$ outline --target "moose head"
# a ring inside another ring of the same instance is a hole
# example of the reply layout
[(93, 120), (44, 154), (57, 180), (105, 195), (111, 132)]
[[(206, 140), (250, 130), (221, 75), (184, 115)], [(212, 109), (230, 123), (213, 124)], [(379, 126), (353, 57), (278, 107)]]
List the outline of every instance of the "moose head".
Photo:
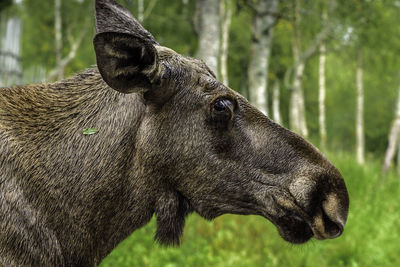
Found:
[(156, 237), (161, 243), (174, 244), (179, 242), (186, 215), (193, 210), (208, 220), (227, 213), (260, 215), (271, 221), (285, 240), (294, 243), (303, 243), (313, 237), (318, 239), (335, 238), (342, 234), (347, 218), (349, 199), (344, 181), (338, 170), (311, 144), (296, 134), (275, 123), (255, 108), (242, 96), (219, 82), (213, 72), (201, 61), (183, 56), (157, 43), (153, 36), (138, 23), (131, 13), (112, 0), (96, 0), (96, 24), (97, 34), (94, 40), (98, 68), (104, 81), (113, 89), (123, 93), (140, 95), (145, 108), (136, 136), (134, 163), (141, 178), (157, 185), (155, 208), (158, 227)]

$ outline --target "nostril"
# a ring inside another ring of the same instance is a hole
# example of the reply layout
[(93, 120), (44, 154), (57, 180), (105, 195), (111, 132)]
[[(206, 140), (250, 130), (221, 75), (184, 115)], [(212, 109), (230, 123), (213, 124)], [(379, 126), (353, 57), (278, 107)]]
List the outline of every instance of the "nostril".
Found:
[(323, 220), (325, 227), (326, 236), (329, 238), (335, 238), (339, 236), (343, 233), (345, 224), (347, 218), (348, 206), (348, 201), (344, 201), (339, 197), (335, 194), (329, 194), (326, 198), (322, 203), (322, 214)]
[(325, 230), (325, 234), (327, 238), (331, 238), (331, 239), (339, 237), (343, 232), (344, 228), (344, 226), (343, 224), (339, 222), (334, 222), (323, 210), (322, 215), (322, 217)]

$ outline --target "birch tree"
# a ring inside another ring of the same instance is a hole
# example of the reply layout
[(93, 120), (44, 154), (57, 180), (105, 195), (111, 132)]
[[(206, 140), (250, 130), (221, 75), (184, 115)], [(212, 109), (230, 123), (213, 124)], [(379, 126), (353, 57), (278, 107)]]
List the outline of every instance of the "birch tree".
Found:
[[(308, 131), (306, 119), (305, 104), (304, 92), (303, 91), (302, 84), (305, 66), (306, 62), (315, 55), (317, 54), (320, 49), (321, 45), (327, 41), (334, 28), (332, 23), (328, 23), (323, 24), (321, 29), (306, 49), (302, 49), (302, 35), (300, 29), (300, 25), (302, 18), (300, 11), (300, 1), (296, 0), (294, 4), (293, 38), (292, 40), (293, 65), (286, 70), (284, 79), (285, 87), (291, 90), (289, 113), (289, 125), (292, 130), (306, 137), (308, 136)], [(329, 10), (330, 14), (336, 7), (336, 1), (330, 1)]]
[(356, 146), (357, 162), (360, 164), (364, 164), (365, 160), (364, 155), (365, 146), (364, 141), (364, 120), (363, 116), (364, 108), (364, 99), (363, 76), (363, 55), (361, 51), (358, 52), (357, 67), (356, 79), (357, 95), (356, 121)]
[(261, 111), (265, 114), (268, 114), (267, 84), (268, 78), (268, 71), (272, 37), (273, 39), (273, 28), (277, 21), (277, 14), (278, 0), (259, 0), (254, 4), (250, 4), (253, 2), (247, 1), (253, 10), (252, 39), (250, 51), (251, 51), (248, 73), (248, 82), (250, 94), (250, 101)]
[[(325, 41), (320, 44), (319, 50), (320, 54), (319, 55), (319, 126), (320, 142), (320, 146), (321, 150), (326, 150), (326, 135), (327, 137), (326, 130), (325, 102), (326, 88), (325, 75), (326, 53), (326, 43)], [(322, 23), (325, 24), (327, 23), (327, 13), (326, 9), (323, 9), (322, 14)]]
[(0, 86), (8, 86), (20, 83), (22, 75), (22, 70), (20, 65), (21, 55), (20, 43), (21, 35), (22, 23), (21, 19), (13, 14), (9, 14), (6, 10), (0, 10), (0, 38), (1, 42), (0, 47)]
[(143, 23), (144, 17), (144, 0), (138, 0), (138, 21), (142, 23)]
[(58, 80), (60, 80), (64, 78), (64, 71), (65, 65), (61, 64), (62, 58), (62, 51), (63, 47), (62, 42), (62, 28), (61, 7), (61, 0), (55, 0), (55, 48), (56, 58), (57, 72), (57, 76)]
[[(394, 156), (395, 156), (396, 148), (400, 151), (400, 144), (399, 140), (400, 128), (400, 88), (399, 86), (398, 93), (398, 97), (394, 114), (394, 118), (392, 124), (388, 138), (388, 146), (386, 150), (383, 166), (383, 172), (386, 173), (389, 169), (393, 160)], [(398, 161), (398, 166), (400, 166), (400, 156), (399, 151), (397, 155)]]
[(222, 0), (221, 3), (221, 13), (222, 21), (221, 30), (222, 28), (221, 37), (222, 41), (221, 45), (220, 62), (220, 69), (221, 79), (223, 83), (227, 86), (229, 86), (228, 75), (228, 66), (227, 66), (229, 38), (229, 31), (231, 22), (232, 14), (232, 0)]
[(293, 26), (294, 30), (294, 36), (292, 44), (292, 48), (295, 65), (294, 64), (292, 92), (290, 102), (290, 126), (292, 130), (300, 134), (305, 137), (309, 136), (308, 135), (308, 131), (306, 121), (304, 96), (302, 87), (302, 83), (305, 65), (305, 61), (301, 57), (301, 44), (300, 21), (301, 17), (299, 12), (300, 6), (300, 1), (296, 0), (294, 10), (294, 22)]
[(197, 7), (198, 11), (196, 24), (199, 40), (198, 55), (197, 53), (198, 58), (202, 59), (215, 74), (218, 78), (219, 74), (218, 72), (219, 68), (218, 59), (219, 57), (221, 29), (220, 24), (220, 5), (219, 1), (213, 0), (197, 0)]
[(272, 101), (273, 115), (273, 119), (276, 123), (281, 124), (282, 124), (282, 122), (280, 110), (280, 86), (279, 81), (280, 80), (276, 79), (273, 86), (273, 97)]
[(55, 0), (54, 20), (55, 22), (55, 45), (56, 63), (56, 67), (48, 73), (47, 80), (53, 80), (55, 79), (60, 80), (64, 78), (66, 66), (74, 59), (81, 44), (89, 28), (90, 24), (89, 17), (86, 17), (78, 35), (76, 36), (73, 35), (70, 29), (67, 29), (66, 34), (69, 46), (69, 50), (67, 54), (63, 57), (63, 50), (64, 50), (62, 34), (63, 33), (62, 22), (62, 0)]

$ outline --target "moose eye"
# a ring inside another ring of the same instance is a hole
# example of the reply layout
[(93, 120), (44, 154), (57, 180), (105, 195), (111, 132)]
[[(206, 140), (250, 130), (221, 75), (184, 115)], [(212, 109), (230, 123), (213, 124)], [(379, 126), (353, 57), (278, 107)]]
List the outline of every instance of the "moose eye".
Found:
[(230, 106), (232, 106), (232, 104), (231, 100), (227, 99), (219, 99), (215, 101), (214, 105), (214, 109), (219, 112), (224, 111), (228, 109), (229, 109)]
[(218, 98), (212, 103), (211, 108), (211, 115), (210, 122), (215, 129), (223, 130), (228, 128), (230, 124), (228, 123), (233, 117), (234, 113), (235, 105), (232, 99), (228, 98)]

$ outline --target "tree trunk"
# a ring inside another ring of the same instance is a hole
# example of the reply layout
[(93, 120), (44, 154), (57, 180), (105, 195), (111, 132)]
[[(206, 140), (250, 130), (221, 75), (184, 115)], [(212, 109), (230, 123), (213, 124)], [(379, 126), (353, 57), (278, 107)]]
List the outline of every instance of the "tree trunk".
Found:
[(290, 106), (290, 126), (292, 130), (296, 132), (305, 137), (309, 136), (306, 121), (305, 106), (304, 93), (303, 95), (302, 82), (305, 65), (305, 61), (301, 57), (300, 51), (301, 51), (300, 20), (301, 19), (299, 9), (300, 9), (299, 2), (300, 1), (296, 1), (295, 7), (294, 36), (292, 46), (294, 61), (295, 62), (294, 69), (294, 73)]
[(271, 41), (273, 36), (273, 32), (272, 30), (277, 21), (276, 12), (277, 12), (278, 0), (258, 0), (257, 5), (253, 6), (254, 10), (252, 29), (252, 37), (251, 50), (248, 74), (249, 80), (250, 101), (261, 111), (265, 114), (268, 114), (267, 84), (268, 78), (268, 70), (271, 45)]
[(326, 53), (326, 46), (325, 42), (320, 45), (319, 66), (319, 123), (320, 145), (320, 149), (324, 151), (325, 149), (326, 151), (326, 135), (325, 102), (326, 88), (325, 75)]
[(280, 111), (280, 88), (279, 81), (277, 80), (275, 80), (273, 88), (273, 97), (272, 101), (273, 111), (273, 119), (276, 123), (280, 124), (282, 123)]
[(231, 22), (232, 12), (231, 1), (229, 0), (222, 0), (221, 3), (221, 7), (222, 27), (222, 34), (221, 55), (220, 62), (221, 66), (221, 70), (220, 70), (222, 82), (227, 86), (229, 86), (227, 61), (228, 55), (229, 35), (229, 31)]
[(214, 73), (219, 78), (219, 72), (218, 60), (220, 45), (220, 6), (219, 1), (213, 0), (198, 0), (197, 3), (199, 12), (198, 17), (198, 23), (197, 27), (199, 36), (199, 40), (198, 57), (203, 60)]
[(138, 21), (141, 23), (143, 23), (144, 17), (144, 1), (142, 0), (138, 0)]
[(364, 140), (364, 133), (363, 110), (364, 101), (363, 82), (363, 62), (362, 53), (360, 50), (358, 53), (358, 59), (356, 79), (357, 87), (357, 103), (356, 126), (356, 130), (357, 160), (359, 164), (363, 164), (365, 162), (364, 153), (364, 149), (365, 145)]
[(7, 16), (6, 11), (2, 11), (1, 15), (3, 19), (1, 19), (4, 29), (2, 29), (2, 35), (0, 35), (1, 44), (0, 49), (0, 86), (10, 86), (21, 82), (22, 72), (20, 64), (20, 41), (21, 35), (22, 23), (20, 19), (16, 17), (9, 17), (7, 20), (8, 14)]
[(307, 137), (308, 137), (308, 130), (306, 121), (306, 117), (305, 102), (304, 93), (302, 87), (302, 85), (305, 63), (303, 63), (298, 67), (301, 67), (301, 78), (299, 78), (299, 100), (298, 105), (299, 103), (299, 108), (300, 114), (299, 112), (300, 122), (300, 132), (302, 136)]
[(400, 142), (398, 142), (397, 149), (397, 172), (399, 175), (400, 171)]
[(62, 59), (62, 51), (63, 47), (62, 42), (62, 28), (61, 7), (61, 0), (55, 0), (55, 40), (56, 58), (57, 72), (57, 76), (58, 80), (60, 80), (64, 78), (64, 67), (61, 63)]
[(309, 136), (308, 135), (308, 130), (306, 125), (305, 110), (305, 106), (304, 97), (302, 89), (302, 81), (304, 70), (305, 65), (302, 61), (302, 63), (298, 64), (295, 70), (293, 82), (292, 92), (290, 102), (290, 126), (293, 131), (298, 133), (305, 137)]
[[(383, 165), (383, 172), (386, 173), (389, 169), (391, 165), (391, 163), (395, 155), (396, 149), (400, 149), (400, 142), (398, 142), (400, 131), (400, 88), (399, 86), (398, 94), (398, 98), (396, 106), (395, 114), (388, 139), (388, 146), (385, 155), (385, 157)], [(398, 164), (400, 159), (399, 154), (398, 153), (397, 158), (398, 156)]]
[[(327, 138), (326, 123), (325, 106), (326, 88), (325, 70), (326, 64), (326, 43), (324, 40), (319, 47), (319, 123), (320, 145), (320, 149), (325, 152), (326, 148), (326, 140)], [(327, 19), (328, 21), (328, 16), (327, 9), (323, 7), (322, 14), (322, 21), (323, 27), (326, 27)], [(332, 0), (331, 3), (332, 6)]]

